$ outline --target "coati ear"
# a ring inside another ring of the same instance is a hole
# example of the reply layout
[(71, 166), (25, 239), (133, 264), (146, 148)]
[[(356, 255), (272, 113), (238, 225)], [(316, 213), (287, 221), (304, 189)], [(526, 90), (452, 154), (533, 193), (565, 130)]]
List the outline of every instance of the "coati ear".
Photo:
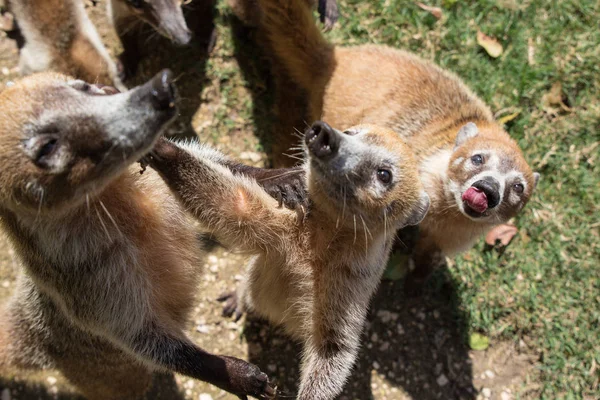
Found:
[(429, 209), (430, 203), (430, 199), (428, 194), (425, 191), (421, 192), (421, 196), (419, 201), (413, 209), (409, 218), (405, 221), (404, 226), (408, 226), (417, 225), (423, 220), (427, 213)]
[(537, 172), (535, 172), (533, 173), (534, 181), (534, 189), (536, 188), (539, 181), (541, 177), (541, 174)]
[(455, 142), (455, 149), (460, 146), (468, 140), (478, 135), (479, 131), (475, 123), (469, 122), (460, 129), (457, 135)]

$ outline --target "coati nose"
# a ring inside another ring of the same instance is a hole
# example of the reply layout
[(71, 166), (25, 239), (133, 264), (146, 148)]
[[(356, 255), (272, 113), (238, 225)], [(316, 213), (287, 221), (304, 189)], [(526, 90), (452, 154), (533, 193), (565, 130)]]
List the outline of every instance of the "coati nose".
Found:
[(499, 194), (500, 185), (497, 180), (491, 177), (486, 177), (483, 179), (475, 182), (471, 186), (480, 190), (484, 193), (487, 199), (487, 208), (491, 209), (495, 207), (499, 204), (500, 200), (500, 192)]
[(157, 74), (151, 81), (151, 98), (153, 107), (157, 110), (167, 110), (175, 107), (175, 98), (176, 94), (175, 88), (172, 82), (172, 71), (165, 69)]
[(325, 122), (321, 121), (317, 121), (309, 128), (305, 131), (305, 142), (310, 152), (316, 157), (321, 158), (336, 154), (339, 148), (340, 140), (339, 134)]

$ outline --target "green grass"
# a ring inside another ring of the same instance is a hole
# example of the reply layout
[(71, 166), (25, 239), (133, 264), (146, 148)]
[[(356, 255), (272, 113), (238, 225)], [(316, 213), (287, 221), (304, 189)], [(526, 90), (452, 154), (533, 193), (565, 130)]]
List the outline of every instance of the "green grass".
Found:
[[(537, 394), (542, 398), (600, 398), (600, 156), (600, 3), (596, 0), (545, 1), (525, 0), (471, 1), (431, 0), (427, 4), (443, 7), (443, 18), (439, 21), (410, 1), (388, 0), (341, 0), (342, 17), (328, 37), (337, 44), (381, 43), (410, 50), (458, 74), (499, 116), (521, 112), (506, 128), (522, 147), (530, 163), (543, 177), (531, 202), (515, 221), (521, 232), (501, 259), (482, 251), (482, 244), (457, 259), (451, 273), (460, 283), (460, 306), (468, 318), (472, 332), (481, 332), (491, 337), (492, 342), (501, 340), (522, 341), (540, 357)], [(223, 113), (217, 122), (225, 131), (235, 125), (241, 129), (251, 129), (258, 123), (247, 95), (234, 89), (251, 85), (236, 72), (220, 69), (223, 64), (230, 66), (234, 46), (230, 38), (220, 39), (216, 58), (208, 64), (208, 78), (222, 76)], [(476, 44), (477, 29), (500, 40), (505, 51), (497, 60), (490, 57)], [(561, 86), (569, 112), (544, 100), (544, 95), (558, 82)], [(227, 23), (228, 9), (220, 3), (220, 36), (231, 35)], [(231, 121), (225, 108), (235, 108), (242, 118)]]

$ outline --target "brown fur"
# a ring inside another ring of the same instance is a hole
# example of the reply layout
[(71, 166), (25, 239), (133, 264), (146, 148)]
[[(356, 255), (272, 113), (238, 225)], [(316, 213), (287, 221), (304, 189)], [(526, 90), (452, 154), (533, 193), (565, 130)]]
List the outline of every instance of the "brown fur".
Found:
[[(421, 178), (432, 201), (430, 213), (420, 227), (422, 237), (417, 247), (415, 255), (418, 268), (428, 269), (428, 256), (434, 250), (450, 255), (470, 247), (476, 238), (495, 224), (504, 222), (515, 215), (528, 201), (537, 181), (518, 146), (494, 120), (490, 109), (454, 75), (414, 55), (385, 46), (369, 45), (350, 47), (333, 46), (327, 42), (314, 22), (311, 10), (303, 1), (258, 0), (260, 20), (259, 30), (273, 56), (276, 75), (289, 75), (293, 83), (306, 91), (308, 97), (304, 120), (324, 119), (334, 126), (374, 123), (388, 127), (404, 138), (415, 153), (420, 163)], [(461, 160), (469, 158), (474, 150), (487, 150), (502, 160), (496, 168), (511, 169), (521, 174), (527, 189), (518, 202), (512, 204), (504, 203), (489, 217), (475, 221), (465, 215), (448, 187), (453, 181), (459, 186), (475, 174)], [(280, 127), (275, 141), (282, 147), (292, 147), (293, 131), (303, 127), (295, 126)], [(468, 122), (476, 123), (478, 135), (457, 145), (457, 132)], [(290, 93), (298, 93), (297, 88), (292, 85), (277, 87), (278, 98), (283, 98)], [(288, 165), (294, 161), (282, 155), (274, 154), (275, 166)], [(279, 102), (278, 115), (286, 115), (285, 102)], [(249, 1), (238, 0), (250, 5)]]
[(46, 71), (53, 71), (63, 73), (89, 82), (93, 82), (125, 88), (117, 76), (116, 67), (102, 44), (94, 27), (85, 13), (82, 3), (78, 0), (8, 0), (8, 8), (15, 16), (23, 41), (21, 48), (20, 70), (24, 74)]
[(210, 354), (194, 345), (187, 337), (184, 330), (193, 302), (202, 254), (193, 222), (175, 200), (162, 180), (152, 170), (140, 175), (138, 167), (130, 166), (150, 149), (156, 138), (175, 113), (173, 92), (167, 72), (163, 72), (146, 84), (127, 93), (108, 95), (100, 88), (56, 74), (38, 74), (24, 79), (0, 93), (0, 132), (0, 222), (14, 248), (23, 271), (16, 291), (3, 310), (0, 332), (0, 368), (8, 365), (30, 368), (57, 368), (90, 399), (130, 399), (139, 397), (145, 392), (155, 371), (173, 371), (214, 384), (237, 395), (270, 396), (272, 392), (266, 376), (256, 367), (236, 358)]
[[(378, 285), (393, 241), (393, 233), (397, 227), (417, 224), (425, 215), (429, 201), (420, 184), (415, 161), (410, 151), (397, 134), (388, 129), (368, 125), (350, 128), (358, 133), (352, 136), (335, 131), (335, 136), (341, 138), (340, 150), (327, 160), (312, 153), (305, 166), (310, 204), (305, 217), (287, 210), (275, 208), (273, 200), (252, 180), (234, 176), (219, 165), (222, 155), (209, 148), (192, 145), (177, 146), (166, 141), (159, 141), (148, 163), (158, 171), (187, 209), (222, 241), (230, 246), (255, 256), (248, 267), (246, 281), (238, 290), (238, 315), (247, 309), (256, 312), (276, 324), (281, 324), (289, 334), (305, 343), (299, 398), (305, 400), (332, 399), (340, 393), (354, 362), (370, 298)], [(395, 178), (389, 187), (380, 183), (375, 176), (379, 168), (389, 168)]]

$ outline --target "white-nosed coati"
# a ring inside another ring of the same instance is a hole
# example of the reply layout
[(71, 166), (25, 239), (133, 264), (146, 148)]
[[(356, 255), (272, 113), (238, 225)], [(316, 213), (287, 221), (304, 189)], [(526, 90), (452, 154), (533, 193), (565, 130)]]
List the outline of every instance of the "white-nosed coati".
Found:
[[(8, 236), (24, 272), (12, 297), (2, 308), (0, 330), (0, 366), (57, 368), (90, 399), (135, 399), (144, 393), (155, 370), (173, 371), (211, 383), (243, 398), (247, 395), (270, 397), (273, 393), (266, 376), (257, 367), (237, 358), (210, 354), (191, 342), (184, 330), (194, 298), (203, 252), (198, 244), (195, 225), (154, 170), (141, 174), (132, 164), (154, 145), (156, 139), (176, 113), (174, 92), (169, 71), (164, 71), (145, 84), (123, 94), (110, 86), (92, 85), (54, 73), (36, 74), (23, 79), (0, 93), (0, 224)], [(294, 199), (293, 172), (262, 170), (224, 161), (223, 168), (259, 178), (270, 192), (286, 201)]]
[[(428, 275), (439, 253), (450, 255), (470, 248), (476, 239), (493, 226), (504, 222), (517, 214), (529, 200), (540, 175), (532, 173), (518, 146), (494, 119), (489, 108), (454, 75), (412, 54), (381, 45), (346, 47), (334, 46), (326, 41), (314, 21), (310, 8), (303, 0), (236, 0), (247, 6), (259, 7), (260, 22), (258, 28), (274, 60), (274, 65), (282, 69), (273, 73), (287, 75), (297, 88), (277, 87), (279, 100), (302, 89), (308, 94), (306, 115), (299, 117), (298, 121), (324, 119), (334, 126), (365, 123), (375, 123), (391, 128), (404, 138), (417, 156), (422, 181), (431, 199), (431, 210), (419, 227), (420, 235), (413, 253), (416, 269), (413, 280), (421, 281)], [(285, 154), (293, 139), (292, 133), (301, 126), (288, 126), (275, 141), (280, 147), (274, 151)], [(282, 156), (275, 158), (275, 165), (280, 166), (294, 161)], [(290, 113), (284, 108), (277, 113), (284, 116)], [(287, 102), (281, 101), (282, 108)]]
[(90, 82), (116, 86), (120, 89), (125, 89), (118, 76), (116, 66), (102, 43), (96, 30), (87, 15), (82, 0), (6, 0), (7, 9), (15, 16), (16, 28), (11, 36), (15, 36), (20, 50), (19, 68), (22, 74), (26, 75), (37, 72), (51, 71), (58, 72)]
[(305, 342), (298, 400), (332, 399), (340, 393), (351, 370), (357, 353), (369, 302), (381, 279), (396, 230), (404, 226), (418, 224), (427, 212), (430, 200), (420, 184), (416, 162), (409, 148), (393, 130), (370, 125), (357, 126), (340, 132), (319, 121), (306, 132), (305, 139), (308, 156), (305, 164), (309, 203), (306, 216), (275, 206), (275, 201), (252, 179), (234, 175), (222, 165), (224, 156), (212, 149), (194, 144), (177, 145), (165, 140), (160, 141), (145, 161), (157, 170), (185, 207), (224, 244), (255, 256), (249, 264), (245, 282), (227, 306), (229, 312), (251, 310), (277, 324), (281, 324), (290, 335)]

